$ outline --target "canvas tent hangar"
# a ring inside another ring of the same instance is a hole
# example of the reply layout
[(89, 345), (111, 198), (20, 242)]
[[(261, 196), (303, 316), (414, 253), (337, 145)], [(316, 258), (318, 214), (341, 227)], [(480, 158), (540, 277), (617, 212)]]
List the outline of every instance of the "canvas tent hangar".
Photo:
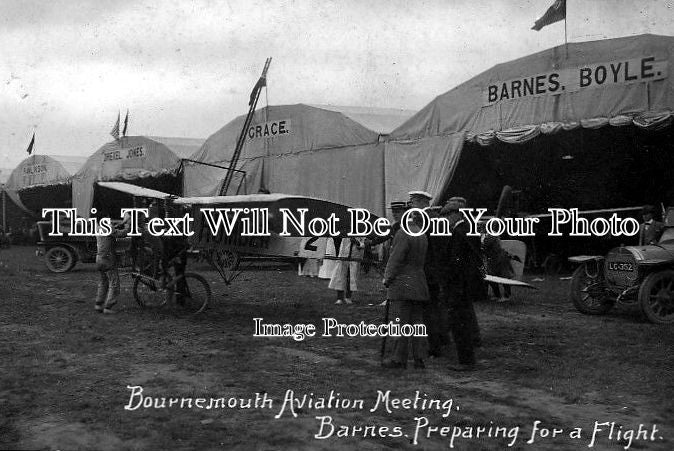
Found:
[(416, 113), (416, 111), (396, 108), (362, 107), (356, 106), (340, 106), (330, 105), (312, 104), (309, 106), (340, 113), (371, 130), (375, 131), (381, 135), (388, 135)]
[[(643, 129), (671, 129), (674, 94), (670, 73), (674, 56), (674, 36), (641, 35), (623, 38), (563, 45), (495, 66), (440, 96), (391, 133), (386, 149), (386, 195), (388, 201), (399, 198), (410, 189), (424, 189), (436, 195), (436, 202), (449, 195), (452, 182), (464, 150), (479, 151), (473, 146), (471, 150), (467, 144), (496, 145), (500, 143), (541, 144), (536, 151), (543, 153), (550, 140), (564, 145), (567, 130), (598, 130), (607, 134), (608, 139), (624, 125), (638, 134)], [(506, 159), (517, 154), (511, 147)], [(657, 143), (666, 142), (658, 137)], [(419, 187), (419, 180), (426, 181)]]
[(86, 159), (84, 157), (72, 156), (31, 155), (22, 161), (12, 172), (7, 182), (6, 187), (8, 194), (13, 201), (28, 212), (39, 215), (42, 209), (46, 207), (68, 207), (71, 203), (71, 188), (70, 184), (72, 175), (82, 166)]
[(182, 175), (180, 171), (181, 159), (197, 150), (204, 140), (187, 138), (165, 138), (141, 136), (127, 136), (104, 145), (91, 155), (83, 166), (73, 177), (73, 207), (77, 208), (78, 216), (89, 217), (92, 206), (98, 209), (100, 214), (116, 217), (120, 208), (127, 205), (128, 199), (119, 196), (116, 191), (96, 186), (98, 181), (123, 181), (173, 194), (181, 194), (182, 184)]
[[(341, 113), (302, 104), (270, 106), (255, 111), (236, 169), (242, 171), (235, 177), (226, 194), (253, 194), (264, 188), (271, 191), (318, 197), (344, 205), (366, 208), (376, 214), (384, 213), (383, 143), (379, 143), (379, 133), (365, 127)], [(213, 196), (219, 194), (225, 172), (246, 118), (240, 115), (209, 137), (200, 150), (190, 158), (196, 162), (186, 162), (184, 169), (184, 192), (186, 196)]]
[(43, 208), (53, 207), (58, 208), (71, 206), (71, 190), (70, 177), (84, 164), (85, 158), (76, 156), (42, 155), (34, 154), (21, 161), (10, 173), (3, 189), (5, 198), (5, 207), (3, 215), (7, 215), (7, 219), (3, 217), (2, 224), (14, 229), (29, 228), (29, 223), (33, 222), (35, 217), (39, 217)]

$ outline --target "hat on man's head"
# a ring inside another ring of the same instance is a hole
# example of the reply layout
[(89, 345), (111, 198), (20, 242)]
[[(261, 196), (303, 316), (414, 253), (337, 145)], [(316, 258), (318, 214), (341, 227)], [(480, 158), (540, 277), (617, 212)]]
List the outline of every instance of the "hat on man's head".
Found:
[(642, 215), (649, 214), (654, 215), (656, 211), (656, 208), (652, 205), (645, 205), (642, 210)]
[(410, 199), (419, 198), (430, 201), (431, 200), (433, 196), (429, 193), (424, 191), (410, 191), (408, 194), (410, 198)]
[(404, 210), (408, 209), (408, 205), (407, 202), (403, 201), (392, 201), (390, 204), (390, 209), (393, 210)]
[(447, 212), (456, 211), (462, 208), (465, 208), (467, 203), (465, 198), (456, 196), (449, 199), (446, 203), (442, 210), (443, 213)]

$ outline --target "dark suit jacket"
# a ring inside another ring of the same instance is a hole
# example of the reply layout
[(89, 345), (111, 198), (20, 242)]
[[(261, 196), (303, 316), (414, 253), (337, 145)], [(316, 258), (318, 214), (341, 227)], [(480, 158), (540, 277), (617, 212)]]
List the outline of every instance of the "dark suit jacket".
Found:
[(427, 239), (424, 235), (415, 237), (409, 235), (401, 230), (396, 233), (393, 239), (390, 255), (385, 272), (385, 283), (387, 287), (387, 296), (388, 300), (405, 301), (427, 301), (429, 297), (428, 288), (424, 271), (424, 266), (427, 248)]
[(664, 230), (664, 223), (653, 220), (651, 224), (649, 224), (647, 228), (645, 223), (640, 224), (639, 237), (639, 245), (656, 244), (659, 240)]
[(447, 251), (445, 256), (447, 270), (444, 282), (445, 286), (449, 291), (451, 298), (450, 302), (455, 304), (474, 299), (482, 299), (484, 295), (484, 276), (482, 272), (483, 258), (481, 248), (480, 237), (468, 236), (469, 226), (465, 221), (459, 221), (454, 227), (449, 238)]

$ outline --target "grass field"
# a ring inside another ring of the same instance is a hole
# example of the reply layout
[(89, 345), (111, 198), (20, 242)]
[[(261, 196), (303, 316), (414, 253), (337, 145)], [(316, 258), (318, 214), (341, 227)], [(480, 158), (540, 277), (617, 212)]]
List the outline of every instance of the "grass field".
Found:
[[(455, 373), (446, 368), (457, 360), (451, 345), (441, 359), (429, 360), (427, 370), (387, 371), (379, 367), (380, 338), (316, 337), (303, 340), (253, 337), (253, 317), (276, 323), (321, 323), (321, 317), (333, 317), (344, 323), (382, 322), (380, 275), (372, 273), (364, 277), (354, 306), (334, 305), (334, 294), (323, 280), (298, 277), (290, 266), (258, 267), (244, 273), (229, 287), (204, 265), (190, 268), (207, 276), (214, 293), (214, 303), (201, 315), (187, 318), (173, 304), (154, 311), (142, 310), (132, 298), (130, 277), (122, 277), (121, 304), (116, 315), (102, 315), (93, 310), (97, 274), (92, 265), (80, 265), (67, 274), (50, 274), (30, 246), (0, 250), (0, 407), (0, 448), (5, 449), (414, 449), (588, 449), (674, 449), (674, 328), (649, 324), (634, 312), (614, 311), (598, 318), (577, 313), (566, 298), (568, 282), (557, 277), (536, 283), (538, 291), (516, 291), (512, 303), (476, 303), (484, 344), (478, 352), (481, 366), (475, 373)], [(294, 405), (296, 417), (286, 411), (277, 419), (289, 389), (297, 396), (334, 397), (344, 400), (363, 400), (364, 408)], [(199, 398), (254, 399), (256, 395), (272, 399), (272, 408), (204, 408)], [(380, 392), (391, 391), (390, 398), (441, 399), (441, 409), (391, 403), (390, 413), (380, 407), (371, 413)], [(146, 402), (167, 398), (166, 408), (137, 407), (127, 386), (142, 386)], [(594, 422), (616, 423), (609, 440), (610, 425), (603, 426), (592, 443)], [(170, 399), (191, 398), (192, 408), (175, 404), (169, 407)], [(629, 441), (629, 432), (641, 426), (649, 432)], [(529, 443), (535, 421), (541, 421), (535, 441)], [(552, 438), (552, 428), (563, 430)], [(439, 427), (429, 437), (429, 427)], [(485, 429), (476, 437), (478, 425)]]

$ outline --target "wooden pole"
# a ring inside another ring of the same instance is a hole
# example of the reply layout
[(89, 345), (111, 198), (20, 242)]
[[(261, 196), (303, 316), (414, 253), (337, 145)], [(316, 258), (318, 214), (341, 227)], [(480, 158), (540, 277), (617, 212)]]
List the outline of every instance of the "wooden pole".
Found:
[(2, 209), (3, 221), (2, 219), (3, 234), (6, 234), (7, 230), (6, 223), (6, 195), (5, 190), (3, 185), (2, 194)]
[(567, 15), (568, 7), (567, 9), (568, 4), (568, 0), (566, 4), (565, 2), (564, 20), (564, 24), (565, 44), (565, 49), (566, 57), (568, 60), (568, 48), (567, 29)]

